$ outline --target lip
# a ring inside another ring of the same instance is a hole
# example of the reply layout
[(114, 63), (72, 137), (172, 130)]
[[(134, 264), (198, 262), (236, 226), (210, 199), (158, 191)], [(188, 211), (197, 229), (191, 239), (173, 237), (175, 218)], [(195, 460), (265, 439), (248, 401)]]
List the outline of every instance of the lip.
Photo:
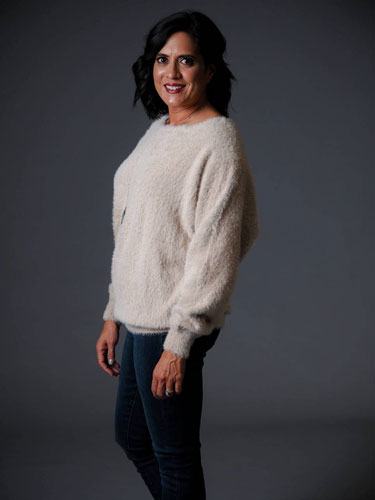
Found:
[(176, 84), (168, 83), (163, 85), (165, 86), (164, 87), (167, 92), (171, 94), (173, 94), (180, 93), (183, 89), (185, 86), (185, 84), (181, 85), (181, 88), (173, 90), (167, 88), (166, 85), (175, 86), (176, 86), (181, 84)]

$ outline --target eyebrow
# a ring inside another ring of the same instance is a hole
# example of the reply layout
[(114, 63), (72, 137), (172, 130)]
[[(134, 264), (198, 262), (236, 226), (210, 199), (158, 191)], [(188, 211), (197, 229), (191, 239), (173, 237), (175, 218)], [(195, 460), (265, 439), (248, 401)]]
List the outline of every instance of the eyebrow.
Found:
[[(195, 59), (197, 59), (197, 57), (192, 54), (181, 54), (176, 57), (189, 57)], [(164, 57), (168, 57), (168, 55), (160, 52), (155, 56), (158, 57), (162, 56)]]

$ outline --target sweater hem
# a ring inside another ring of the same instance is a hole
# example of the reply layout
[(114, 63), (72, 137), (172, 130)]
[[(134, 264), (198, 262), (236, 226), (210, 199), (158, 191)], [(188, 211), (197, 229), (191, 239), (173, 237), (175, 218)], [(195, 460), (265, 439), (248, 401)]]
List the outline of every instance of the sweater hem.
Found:
[(159, 333), (167, 333), (169, 330), (169, 326), (167, 327), (162, 328), (158, 328), (142, 327), (127, 323), (123, 323), (126, 329), (133, 333), (138, 333), (142, 334), (142, 333), (146, 334)]

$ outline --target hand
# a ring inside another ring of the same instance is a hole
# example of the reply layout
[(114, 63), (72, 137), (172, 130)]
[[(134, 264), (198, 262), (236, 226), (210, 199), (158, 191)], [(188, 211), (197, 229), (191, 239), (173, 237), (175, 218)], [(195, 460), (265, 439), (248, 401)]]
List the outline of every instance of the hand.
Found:
[[(119, 336), (119, 325), (114, 321), (107, 320), (104, 324), (102, 331), (96, 344), (96, 349), (98, 364), (105, 372), (112, 376), (118, 376), (120, 372), (120, 366), (115, 359), (115, 345), (117, 344)], [(110, 364), (109, 360), (113, 360), (112, 364)]]
[[(160, 358), (153, 371), (153, 377), (151, 390), (155, 398), (162, 399), (173, 397), (180, 394), (182, 390), (182, 384), (185, 372), (186, 364), (186, 359), (178, 356), (170, 351), (164, 350)], [(166, 396), (165, 389), (176, 392), (172, 395)]]

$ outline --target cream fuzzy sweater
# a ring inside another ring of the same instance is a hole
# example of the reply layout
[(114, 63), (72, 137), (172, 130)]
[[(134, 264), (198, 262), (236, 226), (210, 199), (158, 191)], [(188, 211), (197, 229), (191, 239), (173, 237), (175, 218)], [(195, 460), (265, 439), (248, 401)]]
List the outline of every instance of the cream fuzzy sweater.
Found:
[(213, 117), (195, 124), (169, 125), (165, 123), (168, 114), (153, 121), (132, 152), (120, 165), (114, 174), (113, 197), (113, 223), (114, 243), (108, 301), (102, 319), (120, 322), (131, 332), (149, 334), (168, 331), (162, 348), (188, 359), (192, 344), (197, 337), (210, 334), (214, 328), (223, 328), (226, 313), (231, 314), (231, 299), (240, 263), (258, 235), (259, 229), (254, 184), (239, 129), (233, 119), (223, 116)]

